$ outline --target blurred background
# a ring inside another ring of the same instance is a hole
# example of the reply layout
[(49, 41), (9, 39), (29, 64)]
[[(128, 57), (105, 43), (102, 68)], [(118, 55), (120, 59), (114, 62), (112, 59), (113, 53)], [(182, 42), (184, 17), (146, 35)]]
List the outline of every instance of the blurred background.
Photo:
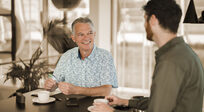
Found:
[[(146, 35), (144, 27), (144, 21), (142, 7), (148, 0), (72, 0), (67, 0), (67, 4), (78, 1), (75, 6), (71, 7), (62, 6), (64, 0), (59, 0), (57, 5), (55, 0), (0, 0), (0, 100), (8, 97), (14, 91), (22, 86), (22, 82), (18, 80), (14, 85), (10, 79), (5, 82), (6, 74), (11, 68), (12, 62), (22, 64), (21, 59), (25, 62), (29, 62), (36, 50), (40, 47), (42, 53), (40, 56), (39, 60), (46, 60), (49, 71), (53, 71), (60, 56), (64, 51), (59, 51), (63, 46), (59, 47), (61, 41), (56, 41), (60, 38), (57, 38), (58, 33), (63, 30), (67, 36), (66, 35), (67, 45), (65, 51), (73, 47), (74, 45), (69, 38), (71, 22), (78, 17), (85, 16), (90, 17), (94, 22), (97, 34), (95, 41), (95, 43), (98, 47), (106, 49), (112, 53), (117, 71), (119, 88), (113, 90), (113, 93), (123, 97), (128, 98), (134, 95), (140, 95), (149, 96), (150, 91), (151, 79), (155, 64), (154, 55), (154, 51), (158, 49), (154, 43), (146, 40)], [(178, 35), (183, 35), (187, 43), (193, 48), (200, 58), (204, 66), (204, 24), (191, 22), (192, 23), (183, 23), (190, 1), (191, 0), (176, 0), (178, 4), (180, 4), (183, 14), (179, 29)], [(200, 19), (204, 10), (204, 0), (194, 0), (194, 11), (198, 19)], [(43, 77), (39, 83), (39, 87), (43, 87)], [(58, 28), (63, 29), (58, 31)], [(59, 1), (63, 2), (61, 5)]]

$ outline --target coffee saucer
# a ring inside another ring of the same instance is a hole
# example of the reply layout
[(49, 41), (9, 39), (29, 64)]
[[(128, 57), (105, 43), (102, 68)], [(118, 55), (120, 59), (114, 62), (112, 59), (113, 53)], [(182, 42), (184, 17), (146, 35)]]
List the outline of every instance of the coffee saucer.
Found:
[(55, 101), (55, 98), (51, 97), (50, 97), (48, 101), (44, 102), (41, 102), (38, 98), (38, 97), (34, 98), (31, 100), (35, 103), (43, 104), (50, 103)]
[(88, 111), (90, 111), (95, 107), (93, 106), (89, 106), (88, 109)]

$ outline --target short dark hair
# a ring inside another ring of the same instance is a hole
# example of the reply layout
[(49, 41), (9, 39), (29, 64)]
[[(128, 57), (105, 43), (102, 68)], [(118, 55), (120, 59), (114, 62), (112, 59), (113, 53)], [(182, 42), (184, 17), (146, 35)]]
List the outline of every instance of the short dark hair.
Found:
[(73, 21), (72, 26), (72, 33), (74, 33), (74, 28), (75, 24), (80, 23), (85, 23), (90, 24), (93, 30), (94, 30), (94, 26), (92, 21), (87, 17), (81, 17), (77, 18), (77, 19)]
[(181, 8), (180, 7), (176, 2), (175, 0), (149, 0), (147, 4), (143, 6), (143, 10), (144, 10), (147, 16), (147, 21), (149, 21), (150, 17), (154, 14), (157, 18), (158, 19), (161, 26), (162, 27), (165, 29), (167, 29), (172, 32), (175, 33), (177, 33), (178, 28), (182, 14)]

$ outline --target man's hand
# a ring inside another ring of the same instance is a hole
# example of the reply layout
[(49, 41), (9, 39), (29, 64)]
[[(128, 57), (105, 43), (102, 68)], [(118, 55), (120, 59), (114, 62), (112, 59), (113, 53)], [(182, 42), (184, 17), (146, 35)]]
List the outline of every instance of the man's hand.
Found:
[(91, 112), (114, 112), (114, 109), (108, 105), (104, 103), (94, 103), (94, 105), (93, 103), (94, 107), (92, 110), (91, 108)]
[(54, 80), (50, 78), (46, 80), (44, 86), (45, 89), (50, 90), (56, 85), (56, 81), (54, 81)]
[(77, 87), (69, 83), (63, 82), (59, 82), (58, 85), (58, 87), (62, 93), (67, 95), (72, 94), (77, 94)]
[(112, 105), (124, 105), (128, 106), (128, 100), (119, 98), (120, 97), (115, 96), (111, 95), (113, 96), (106, 96), (105, 99), (106, 99), (110, 102), (107, 104)]

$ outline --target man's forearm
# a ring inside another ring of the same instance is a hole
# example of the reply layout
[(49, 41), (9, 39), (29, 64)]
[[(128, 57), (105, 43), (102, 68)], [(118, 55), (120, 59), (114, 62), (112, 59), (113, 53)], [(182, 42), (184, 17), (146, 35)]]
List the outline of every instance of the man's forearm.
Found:
[(89, 88), (85, 87), (78, 87), (77, 86), (76, 91), (77, 89), (76, 94), (81, 94), (89, 96), (105, 96), (110, 95), (112, 89), (112, 85), (102, 85), (104, 86), (97, 87), (93, 87)]

